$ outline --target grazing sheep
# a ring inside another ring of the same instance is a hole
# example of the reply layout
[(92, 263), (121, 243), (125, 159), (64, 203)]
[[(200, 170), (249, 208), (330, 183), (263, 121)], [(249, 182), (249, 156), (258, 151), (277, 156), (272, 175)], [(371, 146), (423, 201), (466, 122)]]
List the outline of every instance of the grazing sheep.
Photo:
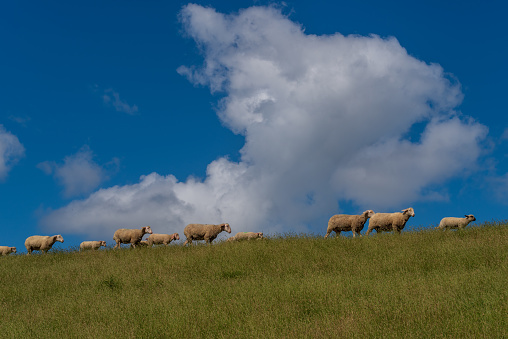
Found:
[(10, 254), (11, 253), (15, 253), (17, 252), (16, 247), (2, 246), (0, 246), (0, 253), (2, 256), (6, 256)]
[(472, 215), (467, 215), (466, 214), (464, 218), (450, 217), (446, 217), (441, 220), (439, 226), (435, 228), (444, 230), (453, 229), (462, 229), (466, 227), (470, 222), (475, 221), (476, 221), (476, 218), (471, 214)]
[(252, 240), (253, 239), (263, 239), (263, 233), (261, 232), (239, 232), (234, 236), (227, 239), (228, 243), (230, 241)]
[(231, 229), (229, 224), (224, 223), (219, 225), (207, 224), (188, 224), (184, 229), (184, 234), (187, 238), (185, 242), (184, 241), (184, 246), (188, 244), (189, 242), (191, 245), (193, 240), (204, 240), (210, 244), (222, 231), (227, 231), (225, 232), (231, 233)]
[(404, 227), (409, 218), (415, 216), (414, 210), (411, 206), (410, 208), (406, 209), (401, 212), (391, 213), (375, 213), (370, 219), (368, 229), (365, 235), (367, 235), (375, 229), (378, 234), (381, 231), (392, 231), (396, 232), (400, 234), (401, 231)]
[(147, 245), (151, 248), (154, 244), (158, 245), (163, 244), (167, 246), (171, 241), (175, 240), (179, 240), (180, 238), (178, 233), (175, 233), (170, 235), (168, 234), (151, 234), (147, 239)]
[(89, 249), (93, 250), (97, 250), (102, 246), (106, 247), (106, 242), (104, 241), (83, 241), (80, 245), (80, 251)]
[(353, 237), (356, 237), (356, 232), (361, 236), (360, 232), (364, 227), (367, 220), (375, 214), (373, 210), (366, 210), (360, 215), (349, 215), (343, 214), (335, 215), (330, 218), (328, 223), (327, 232), (324, 238), (327, 238), (332, 231), (336, 232), (336, 236), (340, 235), (341, 231), (353, 231)]
[(135, 248), (141, 241), (145, 233), (152, 234), (151, 226), (147, 226), (140, 229), (118, 229), (114, 234), (113, 239), (115, 240), (116, 244), (113, 249), (120, 248), (120, 244), (124, 243), (125, 244), (130, 243), (131, 248)]
[(39, 250), (45, 253), (52, 248), (53, 244), (57, 241), (62, 243), (65, 241), (61, 235), (47, 236), (42, 236), (34, 235), (36, 236), (31, 236), (27, 238), (25, 242), (25, 246), (27, 250), (27, 255), (31, 254), (33, 250)]

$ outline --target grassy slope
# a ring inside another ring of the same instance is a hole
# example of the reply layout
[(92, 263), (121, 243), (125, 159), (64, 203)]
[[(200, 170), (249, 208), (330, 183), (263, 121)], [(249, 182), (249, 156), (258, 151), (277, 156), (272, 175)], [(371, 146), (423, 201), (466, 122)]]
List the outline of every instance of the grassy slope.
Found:
[(384, 234), (354, 239), (350, 238), (330, 239), (290, 235), (262, 241), (218, 244), (214, 246), (179, 247), (112, 251), (56, 253), (40, 256), (13, 256), (0, 259), (0, 333), (12, 338), (29, 336), (50, 337), (59, 334), (65, 337), (147, 337), (197, 337), (272, 338), (295, 337), (452, 337), (500, 338), (508, 336), (507, 314), (508, 258), (508, 227), (504, 225), (470, 227), (462, 232), (421, 231), (404, 233), (400, 236)]

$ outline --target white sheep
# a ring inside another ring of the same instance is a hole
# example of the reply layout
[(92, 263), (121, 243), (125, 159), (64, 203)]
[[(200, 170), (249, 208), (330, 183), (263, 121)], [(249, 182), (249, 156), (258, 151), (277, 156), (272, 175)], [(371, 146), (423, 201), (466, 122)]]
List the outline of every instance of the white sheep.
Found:
[(17, 252), (16, 247), (2, 246), (0, 246), (0, 253), (2, 256), (6, 256), (10, 254), (11, 253), (15, 253)]
[(466, 214), (464, 218), (450, 217), (446, 217), (441, 220), (439, 226), (435, 228), (444, 230), (453, 229), (462, 229), (466, 227), (470, 222), (475, 221), (476, 221), (476, 218), (471, 214), (472, 215), (467, 215)]
[(193, 240), (204, 240), (210, 244), (222, 231), (227, 231), (225, 232), (231, 233), (231, 229), (229, 224), (224, 223), (219, 225), (207, 224), (188, 224), (184, 229), (184, 234), (187, 238), (185, 242), (184, 241), (184, 246), (188, 244), (189, 242), (191, 245)]
[(104, 241), (83, 241), (80, 245), (80, 251), (89, 249), (93, 250), (97, 250), (102, 246), (106, 247), (106, 242)]
[(341, 231), (353, 231), (353, 237), (356, 237), (357, 232), (361, 236), (360, 232), (364, 227), (367, 220), (375, 214), (373, 210), (366, 210), (360, 215), (349, 215), (343, 214), (335, 215), (330, 218), (328, 223), (327, 232), (324, 238), (328, 237), (333, 230), (336, 234), (336, 237), (340, 235)]
[(409, 218), (415, 216), (414, 210), (411, 206), (410, 208), (406, 209), (401, 212), (391, 213), (375, 213), (370, 219), (368, 229), (365, 235), (367, 235), (375, 229), (378, 233), (382, 231), (392, 231), (396, 232), (400, 234), (401, 231), (404, 227)]
[(39, 250), (46, 254), (48, 250), (50, 250), (53, 245), (57, 240), (62, 243), (65, 241), (61, 235), (47, 236), (43, 236), (35, 235), (36, 236), (31, 236), (27, 238), (25, 242), (25, 246), (27, 250), (27, 255), (31, 254), (33, 250)]
[(163, 244), (167, 246), (171, 241), (175, 240), (179, 240), (180, 238), (178, 233), (173, 233), (175, 234), (151, 234), (147, 239), (147, 245), (151, 248), (154, 244), (158, 245)]
[(236, 235), (227, 239), (228, 242), (235, 241), (249, 240), (258, 239), (263, 239), (263, 233), (261, 232), (238, 232)]
[(135, 248), (139, 244), (145, 234), (152, 234), (151, 226), (147, 226), (140, 229), (118, 229), (114, 234), (113, 239), (115, 240), (116, 244), (113, 249), (120, 248), (120, 244), (126, 244), (130, 243), (130, 247)]

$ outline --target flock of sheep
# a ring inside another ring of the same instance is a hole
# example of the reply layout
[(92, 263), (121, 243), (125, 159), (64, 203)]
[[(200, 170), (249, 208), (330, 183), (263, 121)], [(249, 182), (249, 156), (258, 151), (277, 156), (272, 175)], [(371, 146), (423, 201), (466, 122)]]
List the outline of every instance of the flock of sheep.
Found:
[[(362, 231), (366, 222), (370, 218), (368, 229), (365, 234), (369, 234), (375, 229), (377, 233), (385, 231), (401, 232), (409, 218), (415, 216), (414, 209), (410, 207), (399, 212), (393, 213), (376, 213), (372, 210), (367, 210), (360, 215), (351, 215), (341, 214), (332, 216), (329, 220), (325, 239), (334, 231), (337, 237), (343, 231), (352, 231), (354, 237)], [(179, 234), (154, 234), (149, 225), (138, 229), (118, 229), (114, 234), (113, 238), (116, 243), (113, 249), (120, 248), (120, 244), (129, 244), (133, 248), (138, 246), (168, 245), (171, 241), (180, 239)], [(223, 231), (231, 233), (230, 224), (224, 223), (219, 225), (209, 224), (189, 224), (184, 229), (184, 234), (186, 238), (184, 245), (191, 244), (195, 240), (203, 240), (209, 244)], [(45, 253), (58, 241), (64, 243), (62, 235), (46, 236), (35, 235), (27, 238), (25, 242), (28, 256), (35, 250)], [(449, 217), (443, 218), (437, 228), (442, 230), (455, 229), (463, 229), (471, 222), (476, 220), (472, 214), (463, 218)], [(234, 241), (258, 239), (263, 239), (263, 232), (239, 232), (234, 236), (227, 239), (227, 241)], [(85, 241), (80, 244), (80, 251), (89, 249), (96, 250), (106, 245), (106, 241)], [(4, 256), (16, 252), (16, 247), (0, 246), (0, 254)], [(141, 240), (145, 234), (151, 234), (146, 240)]]

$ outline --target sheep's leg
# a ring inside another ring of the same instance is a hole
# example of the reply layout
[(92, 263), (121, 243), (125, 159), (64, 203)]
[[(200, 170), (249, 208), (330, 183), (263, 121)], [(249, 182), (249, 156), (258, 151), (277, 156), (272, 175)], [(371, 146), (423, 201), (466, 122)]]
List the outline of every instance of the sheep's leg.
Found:
[(326, 239), (328, 237), (332, 230), (327, 230), (327, 232), (324, 238)]
[(352, 228), (353, 237), (355, 238), (357, 233), (357, 232), (356, 228)]

